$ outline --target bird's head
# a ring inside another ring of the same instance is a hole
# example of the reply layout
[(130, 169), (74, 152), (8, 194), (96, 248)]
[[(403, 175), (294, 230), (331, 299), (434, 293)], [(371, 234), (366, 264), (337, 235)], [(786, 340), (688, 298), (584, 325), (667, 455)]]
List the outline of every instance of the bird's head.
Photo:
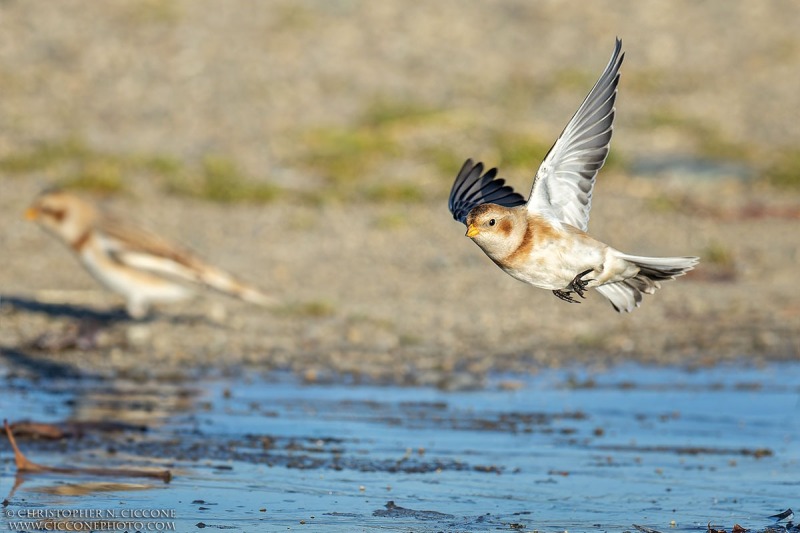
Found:
[(519, 209), (506, 207), (495, 204), (482, 204), (472, 209), (469, 213), (466, 220), (467, 228), (466, 236), (471, 238), (478, 245), (492, 258), (503, 257), (515, 249), (524, 235), (526, 222), (524, 215)]
[(68, 244), (80, 239), (90, 227), (95, 217), (95, 212), (92, 206), (75, 195), (59, 190), (49, 190), (40, 194), (29, 208), (25, 211), (25, 217), (38, 223), (47, 230), (64, 240)]

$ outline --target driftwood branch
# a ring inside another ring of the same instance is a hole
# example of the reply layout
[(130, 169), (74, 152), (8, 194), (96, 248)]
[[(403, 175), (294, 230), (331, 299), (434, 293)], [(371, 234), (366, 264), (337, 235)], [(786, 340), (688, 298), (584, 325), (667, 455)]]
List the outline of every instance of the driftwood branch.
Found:
[(173, 474), (168, 470), (156, 470), (132, 468), (105, 468), (83, 467), (57, 467), (38, 464), (30, 460), (20, 451), (11, 428), (6, 420), (3, 422), (5, 431), (14, 453), (16, 467), (19, 473), (39, 473), (46, 472), (76, 475), (84, 474), (88, 475), (105, 476), (130, 477), (139, 477), (159, 479), (167, 483), (171, 480)]

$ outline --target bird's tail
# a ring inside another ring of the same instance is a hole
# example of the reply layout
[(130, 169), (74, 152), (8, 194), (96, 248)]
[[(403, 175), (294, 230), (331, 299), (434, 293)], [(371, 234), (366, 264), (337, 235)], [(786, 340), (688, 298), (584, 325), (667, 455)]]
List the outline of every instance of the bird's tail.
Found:
[(630, 312), (641, 304), (643, 293), (652, 294), (661, 287), (661, 281), (667, 281), (683, 275), (694, 268), (699, 261), (699, 257), (669, 257), (661, 258), (636, 256), (620, 254), (621, 258), (634, 264), (639, 268), (639, 272), (634, 276), (625, 280), (596, 287), (597, 291), (610, 301), (617, 312)]
[(220, 269), (205, 265), (196, 272), (200, 282), (216, 290), (238, 298), (244, 301), (258, 305), (265, 306), (275, 305), (278, 302), (272, 297), (267, 295), (260, 289), (237, 279), (232, 275)]

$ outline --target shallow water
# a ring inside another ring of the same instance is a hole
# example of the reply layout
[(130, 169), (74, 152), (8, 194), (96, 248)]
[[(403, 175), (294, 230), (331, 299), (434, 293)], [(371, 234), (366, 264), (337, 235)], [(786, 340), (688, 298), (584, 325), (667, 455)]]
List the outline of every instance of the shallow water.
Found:
[[(123, 428), (83, 428), (81, 436), (53, 442), (20, 438), (20, 445), (31, 460), (49, 465), (169, 467), (174, 476), (172, 482), (66, 474), (28, 474), (16, 477), (10, 448), (3, 443), (0, 494), (8, 498), (2, 530), (20, 515), (38, 509), (114, 510), (167, 509), (177, 532), (201, 529), (343, 531), (631, 530), (634, 523), (659, 530), (705, 531), (708, 523), (730, 530), (735, 523), (759, 531), (773, 523), (767, 517), (790, 507), (800, 507), (800, 364), (777, 364), (765, 367), (727, 366), (693, 371), (625, 365), (604, 370), (574, 369), (543, 372), (534, 376), (495, 376), (485, 390), (456, 392), (386, 386), (304, 385), (287, 375), (243, 375), (185, 384), (144, 384), (75, 379), (37, 383), (5, 375), (0, 413), (13, 421), (114, 421), (129, 424)], [(145, 528), (161, 526), (140, 518)]]

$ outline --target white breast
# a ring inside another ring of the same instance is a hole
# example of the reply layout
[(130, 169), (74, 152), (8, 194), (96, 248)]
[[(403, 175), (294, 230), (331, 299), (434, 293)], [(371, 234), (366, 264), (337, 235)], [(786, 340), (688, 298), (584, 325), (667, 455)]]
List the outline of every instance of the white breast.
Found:
[(92, 276), (109, 289), (124, 296), (128, 301), (133, 300), (147, 302), (163, 302), (183, 299), (191, 295), (191, 291), (179, 284), (143, 271), (118, 263), (111, 258), (104, 248), (101, 241), (93, 237), (80, 252), (80, 259)]
[[(571, 238), (552, 241), (545, 244), (541, 244), (531, 250), (525, 261), (512, 268), (503, 268), (507, 273), (517, 279), (542, 289), (555, 290), (565, 289), (572, 282), (576, 275), (589, 269), (594, 269), (602, 265), (604, 260), (603, 245), (597, 241)], [(589, 274), (587, 278), (593, 277)]]

